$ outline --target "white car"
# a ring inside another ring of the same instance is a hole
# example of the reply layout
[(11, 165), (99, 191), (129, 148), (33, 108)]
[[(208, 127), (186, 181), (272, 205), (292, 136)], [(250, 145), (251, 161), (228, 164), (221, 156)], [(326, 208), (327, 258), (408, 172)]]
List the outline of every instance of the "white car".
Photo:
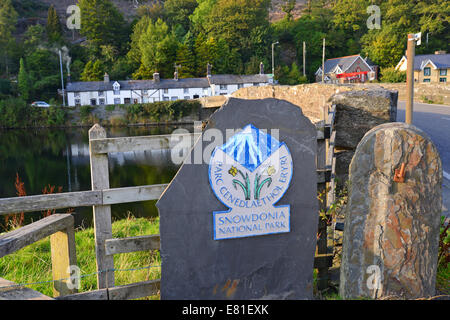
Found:
[(31, 105), (31, 106), (38, 107), (43, 107), (47, 108), (51, 106), (47, 103), (43, 101), (35, 101), (37, 102), (33, 102)]

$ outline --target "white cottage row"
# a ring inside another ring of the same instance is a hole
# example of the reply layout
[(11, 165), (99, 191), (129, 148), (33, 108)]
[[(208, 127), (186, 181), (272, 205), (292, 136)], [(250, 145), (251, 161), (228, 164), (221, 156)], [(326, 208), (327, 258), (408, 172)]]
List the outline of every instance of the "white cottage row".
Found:
[(153, 80), (141, 80), (111, 81), (106, 73), (103, 81), (89, 82), (68, 82), (66, 89), (69, 106), (94, 105), (113, 105), (146, 103), (184, 99), (188, 100), (203, 97), (223, 95), (229, 95), (241, 88), (255, 86), (263, 86), (273, 83), (273, 76), (268, 74), (261, 73), (256, 75), (209, 75), (205, 78), (190, 78), (178, 79), (176, 75), (174, 79), (160, 79), (158, 73), (155, 73)]

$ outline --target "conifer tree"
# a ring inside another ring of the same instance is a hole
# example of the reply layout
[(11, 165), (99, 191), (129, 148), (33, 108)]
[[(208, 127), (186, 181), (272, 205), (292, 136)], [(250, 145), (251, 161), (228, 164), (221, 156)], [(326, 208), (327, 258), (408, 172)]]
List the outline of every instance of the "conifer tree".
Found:
[(18, 77), (18, 86), (19, 92), (23, 100), (27, 101), (30, 97), (30, 83), (29, 76), (26, 70), (25, 65), (23, 58), (21, 58), (20, 61), (20, 67)]
[(55, 42), (61, 39), (62, 37), (62, 29), (60, 21), (55, 8), (54, 8), (52, 4), (48, 10), (47, 25), (47, 32), (48, 38), (51, 42)]

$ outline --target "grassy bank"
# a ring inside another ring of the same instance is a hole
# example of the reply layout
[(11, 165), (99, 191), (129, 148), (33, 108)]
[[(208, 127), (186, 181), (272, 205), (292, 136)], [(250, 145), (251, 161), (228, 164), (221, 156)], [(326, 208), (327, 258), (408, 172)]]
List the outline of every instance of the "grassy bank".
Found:
[[(0, 259), (0, 277), (18, 283), (29, 283), (52, 281), (50, 243), (48, 237), (13, 254)], [(131, 269), (152, 266), (152, 268), (134, 271), (115, 271), (115, 277), (116, 285), (120, 285), (160, 278), (161, 272), (161, 263), (159, 251), (152, 252), (140, 252), (116, 255), (114, 261), (115, 270)], [(81, 288), (79, 292), (91, 291), (96, 289), (96, 271), (94, 235), (93, 228), (77, 230), (75, 235), (78, 265), (83, 276), (81, 280)], [(112, 223), (113, 237), (118, 238), (154, 234), (159, 234), (159, 218), (151, 219), (130, 217)], [(437, 294), (450, 294), (450, 266), (442, 260), (438, 267), (436, 286)], [(48, 296), (53, 296), (52, 282), (27, 286)], [(337, 288), (320, 294), (315, 290), (316, 299), (339, 300), (343, 299), (336, 292)], [(314, 288), (317, 284), (317, 270), (314, 270)], [(159, 295), (149, 298), (152, 299), (159, 299)]]
[[(0, 259), (0, 277), (18, 283), (30, 283), (52, 281), (50, 239), (46, 238), (27, 247), (13, 254)], [(152, 266), (156, 267), (135, 271), (115, 271), (115, 285), (120, 285), (160, 278), (160, 260), (159, 251), (150, 252), (149, 251), (115, 255), (114, 260), (114, 268), (120, 270)], [(79, 229), (75, 234), (77, 261), (83, 275), (89, 275), (81, 279), (81, 287), (79, 293), (96, 289), (96, 266), (94, 233), (93, 228)], [(112, 226), (113, 237), (118, 238), (154, 234), (159, 234), (159, 218), (154, 219), (136, 218), (130, 216), (126, 219), (115, 221)], [(48, 296), (53, 296), (52, 282), (27, 286)], [(151, 299), (159, 299), (159, 296), (155, 296)]]

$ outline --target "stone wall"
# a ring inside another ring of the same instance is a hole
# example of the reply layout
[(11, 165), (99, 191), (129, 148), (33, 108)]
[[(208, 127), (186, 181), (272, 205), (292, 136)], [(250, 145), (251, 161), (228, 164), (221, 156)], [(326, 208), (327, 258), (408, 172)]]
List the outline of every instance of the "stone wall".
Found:
[(316, 83), (294, 86), (274, 86), (242, 88), (234, 93), (233, 97), (248, 99), (255, 99), (274, 98), (286, 100), (301, 107), (304, 114), (315, 124), (323, 120), (323, 107), (334, 103), (337, 109), (335, 123), (337, 132), (336, 141), (336, 176), (340, 187), (348, 178), (348, 167), (352, 158), (357, 145), (364, 135), (372, 128), (383, 123), (396, 121), (398, 95), (397, 91), (387, 89), (377, 85), (329, 84)]
[[(450, 105), (450, 84), (428, 83), (414, 83), (414, 99), (416, 102), (429, 103), (435, 103), (447, 105)], [(367, 86), (380, 86), (386, 89), (390, 90), (394, 90), (398, 91), (399, 95), (399, 100), (404, 101), (406, 100), (406, 83), (380, 83), (376, 84), (371, 84)]]

